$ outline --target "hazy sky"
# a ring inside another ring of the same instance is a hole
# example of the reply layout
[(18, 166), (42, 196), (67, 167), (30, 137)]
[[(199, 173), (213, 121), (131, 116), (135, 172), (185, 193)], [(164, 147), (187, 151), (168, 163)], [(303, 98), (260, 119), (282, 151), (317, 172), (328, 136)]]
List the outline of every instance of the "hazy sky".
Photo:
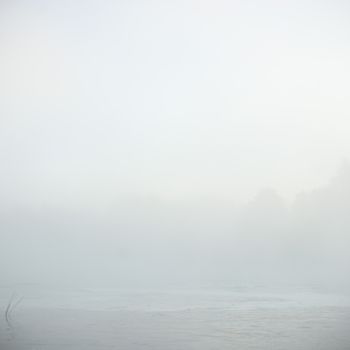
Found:
[(350, 157), (350, 4), (346, 1), (242, 1), (205, 0), (167, 1), (96, 1), (0, 0), (0, 7), (0, 195), (9, 200), (58, 200), (95, 198), (119, 195), (152, 195), (164, 197), (223, 196), (246, 200), (262, 188), (273, 187), (285, 197), (292, 198), (296, 193), (322, 185), (327, 182), (342, 160)]

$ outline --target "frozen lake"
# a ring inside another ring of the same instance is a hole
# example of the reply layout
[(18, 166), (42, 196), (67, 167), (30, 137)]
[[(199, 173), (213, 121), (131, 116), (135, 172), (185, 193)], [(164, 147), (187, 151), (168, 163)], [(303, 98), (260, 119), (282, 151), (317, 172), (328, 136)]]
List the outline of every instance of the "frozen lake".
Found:
[[(33, 350), (37, 349), (58, 350), (120, 349), (131, 350), (151, 349), (158, 350), (214, 349), (307, 350), (348, 350), (350, 346), (350, 298), (345, 295), (326, 293), (296, 289), (292, 292), (280, 290), (270, 291), (254, 288), (235, 288), (223, 290), (138, 290), (92, 289), (61, 290), (44, 288), (24, 287), (17, 291), (17, 297), (24, 296), (23, 300), (12, 313), (11, 325), (7, 325), (3, 316), (1, 323), (0, 350)], [(11, 293), (11, 289), (3, 287), (1, 291), (1, 303), (4, 314)]]

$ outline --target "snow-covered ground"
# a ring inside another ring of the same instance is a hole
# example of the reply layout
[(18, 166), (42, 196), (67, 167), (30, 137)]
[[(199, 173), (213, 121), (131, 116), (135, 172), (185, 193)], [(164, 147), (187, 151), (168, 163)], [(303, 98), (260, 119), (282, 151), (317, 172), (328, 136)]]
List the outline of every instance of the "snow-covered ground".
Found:
[[(11, 325), (7, 324), (4, 316), (1, 321), (0, 350), (33, 350), (37, 349), (58, 350), (65, 349), (74, 350), (105, 349), (138, 350), (149, 349), (158, 350), (215, 349), (306, 350), (350, 350), (350, 298), (344, 295), (297, 290), (287, 292), (282, 290), (269, 291), (253, 288), (238, 288), (223, 290), (174, 290), (170, 291), (98, 289), (55, 290), (32, 288), (21, 288), (16, 297), (24, 296), (23, 300), (13, 311), (11, 317)], [(11, 293), (9, 288), (2, 288), (0, 294), (3, 315)]]

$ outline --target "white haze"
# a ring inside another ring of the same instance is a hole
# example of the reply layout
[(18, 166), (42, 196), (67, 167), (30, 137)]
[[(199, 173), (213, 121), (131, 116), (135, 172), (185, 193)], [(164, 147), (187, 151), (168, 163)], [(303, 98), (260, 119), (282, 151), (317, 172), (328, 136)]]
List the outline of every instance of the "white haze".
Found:
[(345, 159), (350, 157), (349, 85), (350, 77), (349, 4), (343, 1), (74, 1), (6, 0), (0, 2), (0, 165), (0, 260), (2, 283), (47, 283), (126, 286), (227, 286), (237, 283), (315, 284), (330, 288), (347, 288), (346, 273), (349, 269), (350, 195), (350, 171)]
[(327, 290), (344, 290), (349, 288), (347, 273), (350, 267), (349, 244), (350, 166), (345, 164), (327, 186), (299, 195), (292, 205), (288, 205), (271, 189), (262, 190), (248, 205), (237, 206), (228, 201), (202, 200), (198, 201), (162, 200), (150, 197), (118, 198), (108, 203), (92, 203), (76, 206), (71, 202), (65, 207), (46, 205), (39, 207), (20, 206), (9, 208), (3, 202), (1, 210), (1, 279), (8, 284), (29, 283), (121, 287), (198, 287), (225, 288), (237, 285), (303, 286), (321, 288)]

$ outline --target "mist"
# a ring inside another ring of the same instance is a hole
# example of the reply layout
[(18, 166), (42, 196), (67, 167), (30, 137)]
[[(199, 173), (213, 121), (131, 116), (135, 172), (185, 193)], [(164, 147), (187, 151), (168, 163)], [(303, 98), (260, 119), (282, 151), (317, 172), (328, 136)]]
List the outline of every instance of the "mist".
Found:
[(93, 1), (1, 0), (0, 9), (0, 301), (5, 315), (0, 323), (0, 348), (19, 350), (46, 348), (99, 349), (103, 348), (140, 349), (264, 349), (347, 350), (350, 340), (346, 330), (350, 327), (350, 254), (350, 121), (349, 117), (350, 7), (346, 1), (205, 0)]
[(209, 198), (197, 200), (166, 200), (155, 197), (117, 197), (109, 202), (97, 203), (86, 201), (85, 205), (71, 201), (68, 206), (51, 205), (6, 207), (4, 202), (1, 207), (1, 260), (3, 282), (22, 283), (71, 283), (91, 286), (144, 287), (225, 287), (237, 284), (270, 285), (301, 285), (322, 287), (332, 290), (349, 287), (346, 273), (350, 266), (348, 247), (349, 242), (350, 168), (349, 163), (345, 163), (327, 185), (298, 195), (294, 201), (288, 203), (272, 189), (263, 190), (245, 204)]

